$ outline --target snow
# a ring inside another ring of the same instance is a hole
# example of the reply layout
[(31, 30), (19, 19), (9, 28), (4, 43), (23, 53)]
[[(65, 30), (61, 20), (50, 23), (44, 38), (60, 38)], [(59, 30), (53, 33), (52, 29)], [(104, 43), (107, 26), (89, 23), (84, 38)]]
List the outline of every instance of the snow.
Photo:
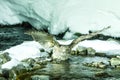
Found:
[[(40, 50), (39, 52), (40, 48), (44, 48), (38, 44), (40, 43), (38, 43), (34, 41), (35, 42), (26, 42), (20, 45), (15, 46), (10, 48), (10, 49), (5, 50), (4, 52), (6, 52), (10, 53), (10, 57), (14, 58), (20, 61), (27, 58), (34, 58), (38, 56), (40, 56)], [(19, 56), (19, 54), (20, 54), (20, 55)]]
[[(89, 30), (95, 31), (103, 28), (104, 27), (108, 26), (110, 25), (111, 27), (112, 28), (106, 31), (102, 32), (105, 35), (109, 35), (113, 36), (118, 37), (120, 36), (120, 30), (118, 29), (120, 24), (119, 13), (120, 15), (120, 8), (119, 4), (120, 2), (119, 0), (113, 1), (115, 0), (68, 0), (68, 2), (63, 4), (65, 5), (62, 8), (61, 6), (57, 7), (57, 8), (54, 15), (55, 16), (53, 20), (54, 22), (52, 26), (51, 27), (51, 33), (55, 34), (60, 32), (64, 31), (65, 28), (66, 30), (65, 26), (70, 28), (69, 29), (73, 32), (80, 32), (85, 34), (88, 33)], [(57, 31), (56, 29), (57, 27)]]
[(97, 51), (95, 52), (101, 52), (105, 53), (109, 55), (114, 54), (120, 55), (120, 44), (118, 42), (114, 41), (109, 41), (95, 40), (86, 40), (82, 42), (81, 42), (73, 48), (75, 49), (77, 46), (90, 47), (91, 47)]
[[(60, 0), (62, 1), (54, 0), (13, 0), (0, 0), (0, 12), (1, 10), (0, 17), (0, 23), (3, 24), (8, 24), (6, 25), (20, 23), (24, 21), (28, 22), (36, 28), (39, 29), (45, 28), (48, 29), (51, 34), (58, 34), (65, 31), (68, 27), (70, 30), (72, 32), (66, 35), (69, 35), (70, 37), (71, 33), (79, 32), (84, 34), (88, 33), (89, 30), (94, 31), (102, 29), (104, 27), (111, 26), (111, 28), (110, 29), (103, 32), (102, 33), (102, 34), (116, 37), (120, 37), (120, 29), (119, 31), (120, 23), (120, 0)], [(67, 38), (66, 36), (65, 38)]]
[[(0, 5), (0, 10), (2, 10), (1, 14), (0, 14), (2, 18), (0, 19), (0, 23), (3, 24), (13, 24), (22, 23), (23, 21), (28, 22), (32, 25), (38, 29), (41, 29), (43, 25), (48, 26), (49, 24), (49, 23), (51, 15), (50, 16), (52, 9), (51, 10), (52, 6), (45, 0), (23, 0), (25, 1), (21, 0), (1, 0), (0, 3), (1, 7)], [(14, 16), (15, 18), (15, 19), (13, 18)], [(17, 18), (17, 22), (16, 20)], [(39, 6), (41, 7), (38, 7)]]
[(1, 10), (0, 17), (0, 23), (3, 24), (15, 24), (23, 22), (20, 20), (19, 19), (15, 13), (14, 14), (14, 10), (13, 12), (9, 7), (9, 4), (7, 0), (1, 0), (0, 3), (0, 12)]
[(43, 57), (47, 57), (50, 55), (46, 52), (40, 52), (40, 49), (44, 49), (45, 48), (41, 46), (38, 42), (32, 41), (29, 41), (25, 42), (19, 45), (12, 47), (9, 49), (7, 49), (1, 53), (8, 52), (9, 54), (9, 55), (12, 59), (12, 60), (2, 65), (2, 68), (6, 68), (10, 69), (14, 66), (15, 66), (20, 63), (21, 60), (29, 58)]
[(19, 63), (20, 65), (20, 61), (16, 60), (17, 59), (12, 59), (12, 60), (2, 65), (1, 68), (11, 69), (13, 67), (18, 65)]
[[(12, 47), (11, 48), (4, 51), (2, 52), (8, 52), (10, 56), (12, 59), (12, 60), (2, 65), (2, 68), (6, 68), (10, 69), (14, 66), (15, 66), (20, 63), (20, 61), (27, 58), (31, 58), (42, 57), (49, 56), (49, 54), (45, 52), (43, 52), (43, 53), (38, 50), (43, 49), (45, 48), (41, 46), (38, 42), (32, 41), (28, 41), (26, 42), (25, 42), (19, 45)], [(120, 44), (114, 41), (110, 41), (94, 40), (86, 40), (81, 42), (72, 49), (74, 50), (78, 47), (76, 46), (91, 47), (97, 51), (95, 52), (101, 52), (105, 53), (109, 55), (110, 54), (115, 54), (120, 55)], [(60, 44), (67, 45), (68, 45), (73, 41), (71, 40), (65, 40), (67, 41), (63, 40), (57, 40)]]
[[(75, 49), (79, 46), (89, 48), (90, 47), (96, 50), (96, 52), (106, 53), (108, 55), (113, 55), (111, 54), (116, 55), (114, 54), (119, 55), (120, 55), (120, 43), (119, 43), (115, 41), (107, 41), (99, 40), (95, 39), (97, 40), (86, 40), (78, 43), (72, 50), (77, 50)], [(59, 43), (65, 45), (69, 45), (73, 40), (58, 40)]]
[[(71, 32), (67, 32), (67, 33), (64, 37), (65, 39), (70, 38), (71, 38), (73, 33), (78, 32), (84, 34), (88, 33), (89, 30), (94, 31), (99, 30), (105, 27), (110, 26), (112, 27), (108, 30), (102, 32), (102, 34), (107, 35), (109, 35), (115, 37), (120, 37), (120, 29), (119, 31), (120, 25), (120, 0), (60, 0), (62, 1), (54, 0), (0, 0), (0, 24), (7, 25), (21, 23), (24, 21), (28, 22), (32, 25), (37, 29), (47, 28), (46, 29), (52, 34), (58, 34), (65, 31), (68, 27), (70, 31)], [(11, 68), (13, 64), (26, 58), (30, 58), (28, 57), (34, 58), (38, 56), (43, 56), (41, 52), (40, 54), (39, 48), (44, 48), (36, 42), (34, 41), (32, 42), (24, 42), (23, 44), (15, 46), (9, 49), (5, 50), (5, 52), (9, 52), (11, 57), (13, 58), (12, 61), (9, 62), (3, 65), (3, 68), (7, 67), (8, 69), (11, 64)], [(78, 44), (81, 46), (87, 47), (91, 47), (95, 49), (95, 50), (99, 52), (103, 52), (111, 54), (112, 53), (116, 54), (120, 54), (120, 44), (113, 41), (90, 40), (89, 40), (87, 40), (80, 43)], [(70, 44), (71, 41), (64, 42), (60, 41), (58, 41), (62, 44)]]
[(73, 40), (58, 40), (56, 41), (60, 43), (59, 44), (65, 45), (69, 45)]

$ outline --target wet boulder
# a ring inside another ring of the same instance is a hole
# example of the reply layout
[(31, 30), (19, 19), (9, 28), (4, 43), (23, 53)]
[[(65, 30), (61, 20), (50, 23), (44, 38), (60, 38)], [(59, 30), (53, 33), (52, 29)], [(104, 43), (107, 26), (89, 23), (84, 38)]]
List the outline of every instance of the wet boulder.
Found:
[(114, 67), (119, 66), (120, 64), (120, 58), (118, 57), (114, 58), (111, 58), (110, 61), (110, 65)]
[(10, 58), (9, 53), (5, 52), (5, 53), (0, 54), (0, 65), (1, 65), (11, 60), (11, 56)]

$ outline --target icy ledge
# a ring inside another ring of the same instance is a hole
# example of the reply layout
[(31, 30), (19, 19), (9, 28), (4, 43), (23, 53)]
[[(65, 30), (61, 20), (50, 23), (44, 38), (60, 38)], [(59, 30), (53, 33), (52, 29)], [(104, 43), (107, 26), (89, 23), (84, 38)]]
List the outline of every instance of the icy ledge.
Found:
[[(94, 31), (102, 29), (102, 28), (107, 26), (111, 26), (111, 29), (102, 32), (102, 34), (116, 37), (120, 37), (120, 29), (119, 31), (120, 25), (120, 0), (62, 0), (60, 1), (54, 0), (15, 0), (1, 0), (0, 3), (0, 12), (1, 10), (0, 17), (0, 23), (3, 24), (12, 24), (21, 23), (24, 21), (28, 22), (36, 28), (39, 29), (46, 28), (52, 34), (58, 34), (65, 31), (68, 27), (72, 33), (77, 32), (83, 33), (84, 34), (88, 33), (89, 30)], [(69, 36), (69, 33), (68, 34)]]

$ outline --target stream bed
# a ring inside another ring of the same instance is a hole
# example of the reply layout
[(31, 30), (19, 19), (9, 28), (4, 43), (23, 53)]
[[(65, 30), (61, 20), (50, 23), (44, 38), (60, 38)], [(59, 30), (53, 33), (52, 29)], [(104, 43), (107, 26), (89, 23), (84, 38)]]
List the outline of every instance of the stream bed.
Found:
[[(30, 58), (23, 60), (21, 64), (19, 64), (11, 69), (1, 69), (0, 80), (120, 80), (120, 69), (119, 65), (115, 66), (111, 65), (109, 61), (110, 61), (110, 58), (94, 56), (95, 57), (84, 56), (80, 56), (72, 55), (69, 60), (60, 62), (61, 63), (56, 63), (49, 58), (49, 59), (40, 58), (40, 57), (33, 59), (34, 58)], [(42, 63), (41, 61), (42, 59)], [(2, 79), (3, 78), (5, 79)]]
[[(21, 61), (21, 64), (19, 64), (11, 69), (1, 69), (0, 67), (0, 80), (120, 80), (120, 57), (116, 57), (116, 55), (107, 56), (102, 53), (101, 53), (102, 55), (101, 56), (99, 52), (99, 55), (87, 56), (89, 55), (71, 55), (71, 56), (68, 61), (63, 61), (58, 63), (54, 62), (50, 57), (38, 57), (34, 59), (35, 58), (29, 58)], [(27, 29), (24, 27), (1, 27), (0, 32), (0, 50), (4, 50), (21, 43), (24, 41), (32, 40), (31, 36), (24, 34), (24, 31)], [(11, 60), (10, 56), (9, 58), (9, 53), (5, 53), (4, 55), (0, 54), (0, 66), (4, 63), (5, 63)]]

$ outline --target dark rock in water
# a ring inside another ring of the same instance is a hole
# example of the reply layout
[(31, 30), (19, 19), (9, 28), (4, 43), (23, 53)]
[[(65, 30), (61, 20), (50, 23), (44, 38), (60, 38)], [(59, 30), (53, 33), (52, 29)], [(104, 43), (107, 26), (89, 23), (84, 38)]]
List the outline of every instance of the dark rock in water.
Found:
[(9, 71), (11, 71), (7, 69), (3, 69), (2, 72), (3, 77), (7, 79), (9, 78)]
[(101, 62), (93, 62), (91, 63), (83, 63), (84, 66), (93, 67), (104, 69), (108, 67), (107, 66), (105, 63)]
[(90, 47), (86, 48), (81, 46), (78, 46), (75, 51), (74, 49), (71, 53), (72, 55), (76, 55), (87, 56), (91, 56), (91, 57), (96, 55), (96, 51), (92, 48)]
[(4, 50), (11, 47), (12, 46), (14, 46), (23, 42), (24, 41), (34, 40), (32, 38), (32, 37), (26, 34), (23, 33), (31, 27), (25, 26), (26, 27), (22, 27), (22, 25), (12, 25), (14, 26), (10, 25), (12, 26), (0, 26), (0, 50)]
[(88, 49), (87, 47), (87, 54), (90, 56), (95, 56), (96, 52), (93, 48), (89, 47)]
[(80, 46), (79, 45), (76, 49), (76, 51), (74, 50), (70, 53), (73, 55), (77, 55), (86, 56), (87, 54), (87, 48)]
[(116, 65), (116, 67), (120, 65), (120, 58), (118, 57), (114, 58), (111, 58), (110, 61), (110, 65), (115, 67)]
[(107, 76), (111, 77), (109, 74), (103, 71), (101, 72), (99, 72), (95, 74), (95, 77), (109, 77)]
[(7, 53), (4, 53), (0, 54), (0, 66), (5, 63), (11, 60), (11, 56), (10, 58), (9, 53), (5, 52)]

